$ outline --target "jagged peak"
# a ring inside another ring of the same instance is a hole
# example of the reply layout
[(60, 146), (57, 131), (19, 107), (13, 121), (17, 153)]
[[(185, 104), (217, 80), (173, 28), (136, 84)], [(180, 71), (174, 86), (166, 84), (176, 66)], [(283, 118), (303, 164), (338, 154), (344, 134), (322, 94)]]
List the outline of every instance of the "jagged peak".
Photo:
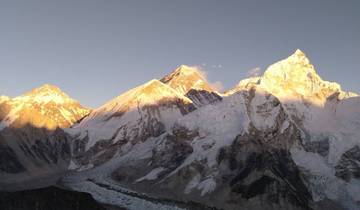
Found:
[(190, 66), (182, 64), (169, 74), (162, 78), (160, 81), (167, 83), (168, 82), (176, 77), (184, 77), (193, 76), (195, 75), (203, 80), (207, 81), (203, 73), (198, 67), (194, 66)]
[(314, 67), (306, 56), (302, 51), (298, 49), (291, 55), (287, 58), (269, 66), (265, 72), (263, 77), (280, 77), (284, 79), (282, 80), (290, 80), (297, 79), (295, 80), (313, 79), (322, 80), (316, 72)]
[(189, 90), (194, 89), (206, 90), (211, 92), (215, 92), (211, 86), (208, 82), (205, 75), (204, 74), (198, 67), (194, 66), (181, 65), (171, 73), (162, 78), (160, 81), (168, 85), (180, 93), (180, 94), (185, 95)]
[(304, 52), (299, 49), (298, 48), (295, 52), (286, 59), (285, 59), (287, 62), (299, 64), (306, 65), (311, 65), (310, 61)]
[(300, 49), (296, 49), (296, 51), (292, 54), (300, 57), (306, 57), (305, 53), (301, 50)]
[(185, 75), (192, 74), (197, 74), (202, 77), (203, 77), (203, 75), (201, 71), (200, 71), (198, 67), (185, 65), (183, 64), (184, 65), (180, 65), (175, 71), (175, 72), (180, 73)]

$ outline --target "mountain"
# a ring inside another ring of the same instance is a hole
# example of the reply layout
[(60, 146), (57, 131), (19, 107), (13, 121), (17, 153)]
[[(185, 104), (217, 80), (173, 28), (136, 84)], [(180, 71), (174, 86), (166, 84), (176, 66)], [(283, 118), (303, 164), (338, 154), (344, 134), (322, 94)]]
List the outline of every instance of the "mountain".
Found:
[(351, 97), (358, 96), (354, 93), (343, 92), (339, 84), (322, 80), (315, 70), (314, 67), (304, 53), (300, 50), (296, 50), (294, 54), (284, 60), (274, 64), (269, 67), (261, 79), (261, 85), (279, 98), (286, 100), (298, 100), (301, 96), (303, 100), (311, 101), (312, 104), (322, 105), (328, 97), (335, 93), (339, 93), (341, 99)]
[(174, 89), (182, 95), (184, 95), (194, 102), (195, 107), (199, 107), (210, 104), (215, 103), (222, 100), (222, 98), (218, 92), (212, 88), (210, 84), (206, 79), (205, 75), (201, 70), (196, 67), (192, 67), (184, 65), (182, 65), (168, 75), (162, 78), (160, 81), (168, 85)]
[[(92, 113), (71, 131), (76, 140), (74, 148), (80, 149), (74, 152), (72, 167), (73, 175), (62, 179), (65, 185), (74, 189), (80, 189), (96, 195), (99, 200), (107, 199), (116, 202), (117, 197), (128, 196), (127, 191), (138, 193), (133, 202), (144, 194), (161, 202), (165, 200), (180, 202), (191, 202), (204, 208), (235, 209), (241, 208), (252, 209), (325, 209), (330, 206), (334, 209), (359, 209), (359, 198), (356, 193), (359, 186), (359, 126), (360, 119), (359, 98), (356, 94), (342, 91), (340, 85), (322, 80), (304, 53), (298, 49), (293, 55), (268, 67), (263, 76), (250, 78), (240, 81), (236, 87), (219, 96), (219, 100), (209, 103), (199, 103), (188, 94), (193, 91), (217, 94), (195, 68), (182, 66), (159, 81), (153, 81), (158, 91), (144, 91), (149, 83), (134, 89), (116, 98)], [(182, 113), (177, 106), (163, 108), (164, 95), (168, 98), (172, 96), (196, 107)], [(133, 209), (133, 203), (128, 204), (119, 202), (119, 206)], [(151, 104), (151, 109), (143, 112), (146, 103)], [(97, 191), (106, 191), (106, 197), (96, 194)], [(168, 116), (167, 121), (162, 117), (166, 109)]]
[[(32, 121), (16, 118), (18, 110), (14, 111), (13, 100), (4, 96), (0, 98), (0, 118), (4, 122), (1, 134), (11, 131), (15, 134), (7, 138), (6, 144), (0, 144), (0, 160), (7, 160), (0, 164), (0, 170), (12, 171), (10, 176), (5, 176), (9, 187), (14, 187), (20, 176), (12, 176), (20, 171), (31, 171), (32, 177), (41, 177), (46, 184), (56, 184), (73, 190), (91, 193), (97, 201), (132, 210), (139, 209), (286, 209), (345, 209), (354, 210), (360, 208), (360, 97), (355, 93), (343, 91), (339, 84), (326, 81), (319, 76), (307, 56), (300, 50), (296, 50), (292, 55), (268, 67), (263, 75), (242, 80), (233, 88), (220, 95), (197, 68), (183, 65), (160, 80), (152, 80), (120, 95), (95, 110), (71, 117), (56, 117), (59, 128), (54, 129), (46, 120)], [(34, 125), (24, 134), (18, 134), (22, 129), (23, 122)], [(55, 112), (43, 111), (51, 117), (62, 105), (53, 101)], [(38, 139), (36, 144), (24, 147), (29, 139)], [(43, 160), (39, 165), (32, 164), (34, 160)], [(12, 142), (21, 142), (20, 146), (14, 147)], [(47, 158), (50, 163), (45, 164)]]
[(5, 96), (0, 96), (0, 122), (5, 118), (10, 111), (10, 106), (9, 102), (11, 99), (9, 97)]
[(46, 84), (23, 95), (12, 99), (8, 98), (4, 98), (1, 104), (5, 104), (10, 107), (11, 111), (2, 117), (0, 129), (4, 129), (6, 127), (21, 127), (27, 124), (40, 128), (45, 128), (51, 130), (58, 128), (56, 127), (63, 128), (69, 127), (73, 124), (89, 113), (89, 109), (82, 107), (80, 103), (71, 98), (63, 92), (57, 87), (52, 85)]
[[(34, 178), (38, 178), (50, 174), (57, 174), (65, 170), (70, 160), (70, 137), (64, 132), (62, 128), (68, 128), (88, 114), (90, 110), (82, 106), (76, 101), (64, 93), (59, 88), (47, 84), (15, 98), (1, 97), (0, 104), (0, 175), (1, 179), (0, 184), (4, 189), (8, 184), (11, 187), (17, 186), (27, 188), (25, 183)], [(42, 182), (47, 183), (45, 178)], [(48, 179), (52, 180), (52, 176)]]
[(181, 65), (181, 66), (168, 75), (167, 75), (160, 80), (162, 82), (168, 85), (183, 95), (187, 94), (191, 89), (200, 90), (205, 90), (211, 92), (215, 91), (214, 90), (207, 81), (204, 75), (198, 68), (185, 65)]
[(73, 163), (77, 162), (83, 165), (96, 165), (108, 161), (115, 153), (120, 152), (122, 147), (126, 147), (130, 149), (136, 144), (145, 142), (150, 138), (159, 137), (171, 128), (176, 119), (196, 109), (192, 101), (167, 85), (159, 81), (154, 79), (115, 98), (99, 108), (95, 110), (87, 117), (82, 120), (80, 124), (75, 126), (71, 132), (75, 133), (76, 139), (74, 142), (73, 150), (75, 158)]
[(254, 88), (261, 88), (266, 90), (273, 95), (278, 98), (289, 118), (291, 122), (295, 124), (301, 134), (301, 138), (290, 150), (292, 159), (300, 169), (307, 183), (309, 190), (312, 194), (314, 201), (322, 201), (328, 198), (334, 198), (343, 205), (345, 209), (354, 209), (358, 208), (358, 197), (355, 195), (354, 186), (358, 186), (357, 179), (360, 177), (356, 175), (360, 165), (352, 163), (359, 160), (359, 131), (360, 110), (359, 106), (360, 98), (357, 94), (343, 91), (340, 85), (334, 82), (324, 81), (316, 72), (313, 65), (302, 51), (297, 50), (294, 54), (287, 58), (270, 66), (262, 77), (255, 77), (241, 81), (237, 87), (227, 93), (229, 95), (242, 90), (250, 90)]
[[(359, 207), (359, 198), (353, 188), (358, 188), (358, 180), (359, 176), (355, 175), (359, 168), (358, 164), (349, 164), (344, 156), (348, 157), (352, 161), (358, 161), (359, 149), (359, 129), (360, 109), (359, 105), (360, 97), (355, 93), (343, 91), (338, 83), (323, 81), (316, 73), (313, 66), (302, 51), (298, 50), (292, 56), (271, 66), (260, 81), (260, 85), (266, 88), (274, 95), (279, 98), (289, 116), (302, 132), (302, 139), (301, 144), (291, 149), (292, 157), (294, 161), (301, 169), (308, 182), (308, 187), (313, 193), (314, 200), (321, 200), (324, 198), (335, 198), (348, 209), (355, 209)], [(279, 91), (274, 85), (282, 87), (283, 91)], [(356, 169), (349, 169), (352, 167)]]

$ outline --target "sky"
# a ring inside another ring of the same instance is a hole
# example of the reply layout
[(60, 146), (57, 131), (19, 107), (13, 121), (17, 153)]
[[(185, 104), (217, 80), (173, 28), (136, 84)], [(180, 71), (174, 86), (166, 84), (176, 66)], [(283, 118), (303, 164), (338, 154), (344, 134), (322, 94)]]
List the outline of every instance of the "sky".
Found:
[(86, 106), (95, 108), (125, 91), (155, 78), (161, 78), (183, 64), (201, 66), (207, 73), (210, 82), (220, 81), (225, 88), (230, 88), (253, 72), (265, 70), (267, 66), (289, 56), (298, 48), (305, 52), (323, 79), (340, 83), (345, 90), (360, 92), (360, 0), (301, 0), (261, 0), (180, 0), (56, 0), (0, 0), (0, 95), (17, 96), (46, 83), (54, 84)]

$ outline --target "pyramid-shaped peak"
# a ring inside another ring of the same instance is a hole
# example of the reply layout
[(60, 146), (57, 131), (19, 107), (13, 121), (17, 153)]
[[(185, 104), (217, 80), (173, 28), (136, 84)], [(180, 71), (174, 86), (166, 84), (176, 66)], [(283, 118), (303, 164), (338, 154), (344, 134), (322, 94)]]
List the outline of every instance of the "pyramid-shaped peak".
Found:
[(299, 56), (305, 56), (306, 57), (305, 53), (301, 50), (299, 49), (297, 49), (294, 53), (294, 55)]
[(168, 85), (183, 95), (187, 95), (185, 94), (192, 89), (203, 90), (209, 91), (210, 92), (214, 92), (213, 88), (211, 86), (208, 82), (205, 75), (204, 74), (198, 67), (194, 66), (181, 65), (171, 73), (161, 79), (160, 81)]
[(276, 78), (288, 81), (294, 81), (294, 82), (302, 80), (307, 80), (320, 79), (320, 78), (316, 71), (314, 67), (310, 62), (304, 52), (299, 49), (297, 49), (294, 53), (287, 58), (269, 66), (265, 72), (264, 77), (272, 78), (276, 77)]
[(21, 96), (14, 98), (14, 100), (23, 102), (32, 103), (38, 103), (45, 104), (51, 102), (53, 102), (57, 104), (74, 103), (79, 103), (73, 99), (65, 93), (58, 87), (54, 85), (49, 84), (45, 84), (41, 86), (36, 88), (35, 88)]
[(287, 58), (269, 66), (265, 72), (262, 81), (266, 80), (270, 80), (279, 82), (282, 81), (287, 83), (291, 82), (294, 85), (298, 85), (304, 82), (306, 83), (310, 83), (321, 80), (320, 76), (316, 72), (314, 67), (306, 56), (301, 50), (297, 49), (294, 53)]
[(18, 126), (29, 125), (40, 128), (45, 128), (49, 130), (52, 130), (58, 127), (63, 128), (69, 127), (89, 113), (91, 111), (80, 104), (80, 103), (73, 99), (63, 92), (58, 87), (49, 84), (45, 84), (22, 95), (11, 99), (9, 104), (11, 107), (11, 112), (3, 119), (7, 122), (3, 125), (10, 126)]
[(339, 84), (326, 81), (323, 81), (321, 77), (317, 73), (314, 67), (304, 53), (300, 50), (296, 50), (294, 54), (293, 54), (287, 58), (269, 66), (261, 78), (260, 82), (261, 86), (270, 92), (278, 97), (286, 97), (290, 98), (294, 96), (301, 96), (313, 100), (312, 96), (313, 97), (321, 101), (325, 98), (329, 96), (330, 93), (341, 91), (341, 88)]
[(305, 65), (311, 65), (310, 61), (304, 52), (299, 49), (297, 49), (293, 54), (286, 59), (288, 62), (300, 64)]
[(180, 65), (180, 66), (176, 68), (176, 69), (166, 76), (159, 81), (165, 82), (162, 80), (170, 80), (176, 77), (195, 77), (203, 79), (201, 80), (206, 80), (206, 77), (203, 72), (200, 68), (196, 66)]
[(201, 77), (203, 74), (198, 67), (195, 66), (181, 65), (175, 70), (175, 72), (183, 74), (193, 74), (195, 73), (200, 75)]

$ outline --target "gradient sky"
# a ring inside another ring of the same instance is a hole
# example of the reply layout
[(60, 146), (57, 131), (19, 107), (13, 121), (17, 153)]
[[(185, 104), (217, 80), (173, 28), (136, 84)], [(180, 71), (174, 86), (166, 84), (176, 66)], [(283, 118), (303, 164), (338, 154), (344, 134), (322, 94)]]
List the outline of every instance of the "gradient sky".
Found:
[(267, 0), (260, 1), (192, 0), (173, 1), (169, 0), (128, 0), (46, 0), (42, 1), (32, 0), (0, 0), (0, 95), (16, 96), (45, 83), (55, 84), (86, 106), (96, 107), (127, 90), (154, 78), (160, 78), (181, 64), (202, 65), (207, 72), (210, 82), (221, 81), (225, 88), (232, 87), (240, 80), (246, 77), (250, 70), (259, 67), (263, 70), (269, 65), (292, 54), (298, 48), (302, 49), (309, 57), (319, 73), (324, 79), (339, 82), (345, 90), (360, 91), (360, 0), (319, 0), (285, 1)]

